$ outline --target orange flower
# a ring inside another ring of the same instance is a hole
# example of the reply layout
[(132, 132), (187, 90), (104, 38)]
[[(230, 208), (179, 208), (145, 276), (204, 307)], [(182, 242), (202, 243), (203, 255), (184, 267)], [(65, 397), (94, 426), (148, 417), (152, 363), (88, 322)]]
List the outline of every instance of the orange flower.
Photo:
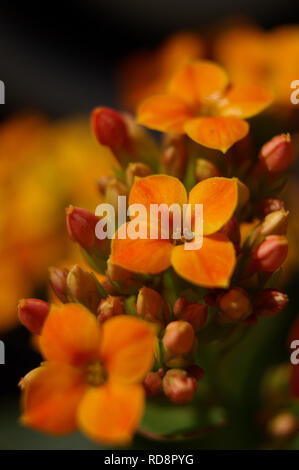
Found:
[(40, 339), (40, 348), (47, 362), (27, 375), (21, 382), (23, 392), (23, 409), (22, 422), (26, 425), (56, 435), (72, 432), (78, 428), (94, 440), (111, 444), (121, 444), (130, 440), (142, 415), (144, 407), (144, 391), (140, 383), (151, 367), (153, 358), (154, 335), (148, 324), (138, 319), (125, 315), (116, 317), (106, 322), (100, 327), (95, 316), (82, 306), (75, 304), (67, 304), (62, 307), (53, 306), (44, 325)]
[(165, 204), (169, 207), (173, 204), (177, 204), (182, 208), (188, 201), (192, 209), (197, 204), (203, 204), (203, 246), (199, 249), (185, 250), (183, 244), (175, 246), (172, 239), (163, 239), (161, 235), (158, 239), (147, 238), (143, 239), (139, 238), (135, 239), (128, 237), (122, 239), (117, 237), (112, 242), (112, 263), (134, 272), (149, 274), (157, 274), (167, 269), (172, 265), (176, 272), (183, 278), (195, 284), (207, 287), (227, 287), (235, 265), (235, 251), (233, 245), (225, 235), (216, 232), (230, 219), (236, 208), (238, 200), (238, 190), (236, 180), (222, 177), (209, 178), (197, 184), (191, 191), (188, 199), (185, 187), (177, 178), (165, 175), (153, 175), (138, 180), (134, 185), (130, 193), (129, 204), (142, 204), (148, 211), (151, 204)]
[(141, 104), (138, 111), (138, 122), (150, 128), (165, 132), (185, 133), (192, 139), (201, 145), (226, 152), (235, 142), (246, 136), (249, 130), (249, 126), (242, 118), (248, 118), (260, 112), (273, 101), (272, 93), (256, 85), (252, 86), (248, 85), (229, 86), (229, 80), (224, 70), (215, 63), (207, 61), (199, 61), (185, 65), (175, 74), (169, 84), (168, 93), (150, 97)]

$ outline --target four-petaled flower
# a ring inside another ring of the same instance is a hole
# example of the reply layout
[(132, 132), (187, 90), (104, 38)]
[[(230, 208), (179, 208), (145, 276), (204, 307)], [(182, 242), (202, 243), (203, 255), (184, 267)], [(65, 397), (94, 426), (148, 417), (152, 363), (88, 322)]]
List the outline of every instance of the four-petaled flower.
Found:
[[(169, 235), (169, 239), (162, 238), (163, 226), (157, 239), (149, 237), (132, 239), (128, 235), (124, 238), (116, 236), (112, 243), (112, 250), (111, 261), (115, 264), (136, 273), (157, 274), (167, 269), (172, 265), (179, 276), (194, 284), (209, 287), (227, 287), (235, 266), (236, 258), (234, 246), (226, 236), (220, 233), (216, 233), (232, 216), (237, 206), (238, 200), (238, 187), (236, 179), (217, 177), (207, 179), (194, 186), (188, 197), (185, 187), (177, 178), (165, 175), (153, 175), (138, 180), (131, 189), (129, 200), (129, 205), (142, 204), (150, 214), (150, 204), (165, 204), (169, 207), (173, 204), (178, 204), (181, 208), (188, 202), (191, 208), (196, 204), (203, 204), (203, 243), (201, 249), (185, 250), (183, 244), (177, 244)], [(149, 227), (153, 221), (148, 217), (146, 223)]]
[(167, 93), (153, 96), (145, 100), (138, 109), (138, 122), (150, 128), (164, 132), (169, 132), (182, 134), (186, 133), (189, 137), (201, 145), (226, 152), (235, 142), (246, 136), (249, 130), (249, 124), (243, 119), (255, 116), (273, 102), (273, 96), (271, 92), (257, 85), (230, 85), (226, 72), (218, 65), (209, 61), (198, 61), (189, 63), (181, 68), (173, 77), (169, 84)]
[(111, 444), (121, 444), (130, 440), (142, 415), (144, 407), (144, 391), (141, 382), (153, 363), (154, 335), (149, 325), (143, 321), (127, 315), (119, 316), (105, 322), (101, 328), (95, 316), (81, 305), (69, 303), (62, 307), (53, 306), (44, 325), (40, 339), (41, 350), (47, 362), (31, 372), (20, 382), (23, 389), (23, 409), (22, 422), (26, 425), (53, 434), (64, 434), (79, 429), (94, 440)]

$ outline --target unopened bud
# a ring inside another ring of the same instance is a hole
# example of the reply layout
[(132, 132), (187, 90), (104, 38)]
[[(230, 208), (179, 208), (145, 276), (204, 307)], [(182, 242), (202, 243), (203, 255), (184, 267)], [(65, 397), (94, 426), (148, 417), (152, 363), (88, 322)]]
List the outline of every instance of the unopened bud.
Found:
[(90, 212), (84, 209), (76, 207), (70, 206), (66, 209), (66, 221), (68, 234), (71, 239), (79, 244), (82, 248), (88, 249), (98, 244), (101, 241), (97, 239), (95, 233), (95, 227), (99, 220), (100, 219)]
[(288, 296), (278, 289), (266, 288), (268, 289), (261, 290), (256, 296), (253, 303), (254, 313), (261, 316), (268, 317), (272, 317), (276, 315), (285, 308), (288, 302)]
[(250, 316), (252, 311), (250, 299), (244, 289), (238, 287), (234, 287), (228, 292), (222, 296), (219, 301), (219, 307), (221, 311), (219, 313), (221, 318), (226, 321), (235, 322), (242, 320)]
[(263, 218), (269, 214), (284, 209), (283, 201), (279, 198), (264, 198), (260, 203), (258, 207), (258, 211), (259, 215)]
[(126, 170), (126, 183), (130, 189), (133, 185), (135, 181), (135, 177), (144, 177), (148, 176), (152, 174), (152, 171), (150, 167), (143, 163), (140, 162), (136, 163), (129, 163), (129, 164)]
[(146, 395), (150, 397), (159, 395), (162, 391), (162, 382), (163, 372), (161, 369), (160, 371), (154, 372), (149, 372), (146, 376), (143, 382), (144, 387), (146, 392)]
[(294, 415), (288, 412), (281, 412), (272, 419), (269, 424), (268, 427), (269, 432), (273, 437), (281, 439), (286, 439), (291, 437), (297, 432), (299, 423)]
[(193, 342), (195, 337), (193, 328), (190, 323), (181, 320), (169, 323), (166, 328), (163, 338), (163, 343), (166, 350), (169, 354), (174, 355), (183, 355), (188, 353), (192, 348)]
[(273, 272), (277, 270), (281, 267), (285, 260), (287, 256), (288, 252), (288, 242), (286, 237), (282, 235), (268, 235), (264, 240), (254, 251), (252, 258), (254, 269), (267, 272)]
[(221, 173), (218, 168), (215, 164), (208, 160), (203, 158), (200, 158), (196, 160), (195, 173), (196, 180), (199, 182), (209, 178), (214, 177), (221, 176)]
[(277, 136), (276, 136), (266, 143), (261, 149), (259, 156), (259, 158), (263, 163), (267, 170), (271, 173), (281, 173), (290, 165), (293, 160), (294, 156), (294, 151), (289, 134), (282, 134)]
[(219, 231), (221, 233), (225, 235), (232, 241), (237, 249), (240, 245), (240, 230), (238, 222), (235, 216), (232, 216), (227, 222)]
[(68, 291), (70, 299), (79, 301), (81, 303), (96, 314), (98, 305), (101, 299), (100, 293), (98, 291), (96, 280), (93, 274), (81, 268), (77, 265), (74, 265), (70, 270), (67, 277), (67, 283)]
[(65, 268), (61, 269), (54, 267), (50, 267), (49, 270), (49, 281), (52, 288), (58, 298), (61, 302), (66, 303), (68, 300), (67, 289), (67, 285), (66, 281), (68, 274), (68, 269)]
[(282, 209), (281, 210), (275, 211), (268, 214), (265, 218), (260, 227), (259, 233), (262, 235), (285, 235), (287, 231), (288, 219), (288, 212)]
[(118, 200), (119, 196), (127, 196), (128, 194), (128, 187), (121, 181), (115, 178), (112, 178), (108, 183), (106, 190), (105, 199), (107, 203), (112, 205), (115, 210), (116, 215), (118, 211)]
[(18, 306), (18, 316), (21, 323), (32, 333), (36, 335), (40, 334), (45, 321), (48, 315), (50, 308), (49, 304), (47, 302), (37, 299), (31, 298), (20, 300)]
[(170, 311), (168, 305), (162, 297), (158, 292), (150, 288), (146, 287), (142, 287), (139, 291), (137, 299), (136, 308), (137, 314), (145, 320), (153, 323), (158, 324), (159, 328), (164, 328), (170, 319)]
[(120, 289), (128, 292), (135, 291), (142, 285), (142, 281), (136, 279), (133, 273), (123, 268), (112, 263), (111, 258), (109, 258), (107, 262), (107, 269), (106, 273), (108, 277), (108, 280), (112, 282), (115, 286), (119, 286)]
[(180, 297), (174, 304), (174, 314), (177, 319), (189, 322), (192, 326), (195, 332), (197, 332), (202, 328), (205, 323), (207, 319), (208, 311), (207, 307), (198, 303), (194, 302), (188, 303), (184, 297)]
[(97, 178), (96, 181), (99, 192), (104, 196), (106, 195), (107, 188), (109, 183), (113, 178), (112, 176), (104, 176)]
[(195, 364), (189, 367), (188, 367), (187, 371), (189, 375), (193, 377), (198, 381), (204, 376), (205, 372), (202, 368)]
[(91, 120), (92, 118), (92, 125), (93, 131), (99, 143), (105, 146), (107, 146), (115, 153), (123, 149), (128, 149), (130, 140), (128, 134), (126, 123), (122, 115), (112, 109), (104, 107), (100, 107), (93, 110)]
[(125, 314), (125, 310), (123, 302), (117, 297), (112, 296), (108, 296), (106, 299), (102, 299), (98, 307), (98, 320), (102, 323), (112, 317)]
[(163, 379), (163, 389), (166, 396), (173, 402), (177, 404), (183, 404), (187, 403), (192, 400), (196, 391), (197, 387), (197, 382), (195, 378), (188, 375), (187, 371), (179, 369), (169, 369)]
[(187, 160), (187, 151), (183, 139), (180, 137), (175, 137), (171, 136), (168, 140), (162, 155), (162, 167), (163, 171), (169, 175), (179, 178), (183, 178), (185, 173), (186, 166)]

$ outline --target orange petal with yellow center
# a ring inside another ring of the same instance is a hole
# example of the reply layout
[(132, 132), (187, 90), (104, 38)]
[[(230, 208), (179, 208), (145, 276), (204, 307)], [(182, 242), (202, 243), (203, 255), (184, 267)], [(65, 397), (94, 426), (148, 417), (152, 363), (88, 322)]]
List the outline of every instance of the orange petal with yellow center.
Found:
[(220, 287), (227, 288), (236, 263), (236, 257), (234, 247), (227, 237), (221, 234), (215, 234), (203, 238), (203, 245), (201, 249), (197, 250), (185, 250), (183, 245), (177, 246), (173, 251), (171, 259), (172, 265), (178, 275), (191, 283), (205, 287)]
[(40, 340), (40, 345), (42, 353), (47, 360), (66, 363), (79, 366), (94, 360), (98, 358), (100, 342), (100, 329), (95, 316), (91, 312), (81, 305), (69, 303), (62, 306), (52, 306), (43, 328)]
[(124, 239), (117, 239), (112, 240), (111, 255), (111, 262), (116, 265), (136, 273), (149, 274), (157, 274), (167, 269), (170, 265), (170, 256), (174, 245), (167, 240), (153, 239), (148, 238), (144, 239), (132, 239), (127, 237)]
[(140, 204), (144, 205), (149, 215), (151, 204), (166, 204), (169, 206), (173, 204), (178, 204), (181, 206), (187, 203), (187, 194), (184, 186), (178, 178), (162, 174), (160, 175), (153, 175), (142, 178), (136, 181), (130, 192), (129, 201), (129, 205), (136, 204)]
[(248, 118), (261, 112), (273, 102), (274, 96), (272, 92), (264, 88), (257, 85), (239, 85), (237, 86), (233, 86), (225, 96), (219, 106), (219, 111), (222, 116), (233, 116), (241, 118)]
[(169, 92), (173, 95), (178, 97), (190, 106), (200, 109), (200, 104), (206, 100), (218, 100), (224, 92), (228, 84), (228, 78), (226, 73), (223, 68), (212, 62), (208, 61), (200, 61), (187, 64), (176, 73), (170, 82), (169, 87)]
[(166, 94), (164, 95), (156, 95), (145, 100), (139, 107), (137, 113), (137, 122), (152, 129), (158, 130), (163, 132), (184, 133), (184, 125), (188, 119), (192, 118), (192, 113), (188, 107), (180, 98)]
[(53, 434), (65, 434), (77, 430), (77, 411), (79, 404), (87, 389), (80, 371), (66, 364), (60, 363), (50, 363), (36, 369), (32, 375), (23, 380), (24, 388), (22, 402), (23, 414), (20, 421), (25, 425), (41, 431)]
[(193, 187), (189, 195), (189, 204), (203, 204), (203, 234), (208, 235), (216, 232), (231, 218), (236, 208), (238, 201), (238, 187), (235, 179), (233, 179), (222, 177), (213, 177), (202, 181)]
[(141, 381), (152, 366), (153, 362), (155, 336), (150, 325), (142, 320), (126, 315), (121, 315), (113, 318), (103, 324), (101, 352), (101, 358), (104, 363), (110, 378), (125, 383), (129, 383)]
[(94, 440), (99, 442), (113, 445), (124, 444), (131, 440), (141, 418), (144, 410), (144, 391), (142, 385), (126, 385), (110, 382), (100, 387), (90, 388), (81, 402), (78, 414), (78, 424), (80, 429), (89, 437)]
[(222, 151), (224, 153), (236, 142), (246, 136), (249, 130), (249, 126), (247, 122), (238, 118), (230, 116), (226, 117), (222, 116), (216, 117), (209, 117), (193, 119), (187, 122), (185, 126), (185, 130), (187, 134), (191, 139), (204, 146)]

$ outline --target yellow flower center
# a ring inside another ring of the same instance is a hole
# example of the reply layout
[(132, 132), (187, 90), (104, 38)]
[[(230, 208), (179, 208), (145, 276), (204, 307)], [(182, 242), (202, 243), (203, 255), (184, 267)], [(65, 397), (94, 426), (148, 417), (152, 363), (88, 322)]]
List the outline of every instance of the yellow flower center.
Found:
[(89, 364), (86, 369), (86, 380), (89, 385), (94, 386), (98, 386), (103, 385), (107, 378), (107, 374), (105, 369), (102, 363), (98, 360)]

